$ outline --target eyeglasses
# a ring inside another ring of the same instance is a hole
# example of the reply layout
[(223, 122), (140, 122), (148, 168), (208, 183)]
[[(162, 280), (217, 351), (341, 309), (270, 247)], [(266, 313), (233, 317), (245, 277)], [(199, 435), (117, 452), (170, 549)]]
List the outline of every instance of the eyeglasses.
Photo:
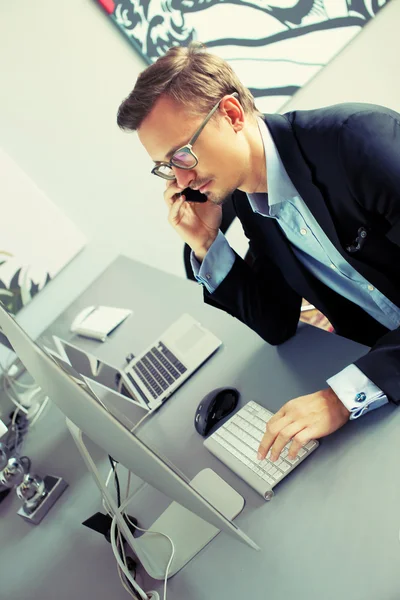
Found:
[[(193, 169), (198, 163), (198, 159), (192, 150), (193, 146), (203, 129), (219, 106), (221, 99), (213, 108), (193, 136), (186, 145), (176, 150), (172, 156), (170, 161), (166, 162), (157, 162), (151, 172), (153, 174), (168, 180), (175, 180), (175, 175), (172, 168), (173, 166), (181, 169), (188, 170)], [(231, 95), (237, 98), (239, 93), (235, 92), (231, 94)]]

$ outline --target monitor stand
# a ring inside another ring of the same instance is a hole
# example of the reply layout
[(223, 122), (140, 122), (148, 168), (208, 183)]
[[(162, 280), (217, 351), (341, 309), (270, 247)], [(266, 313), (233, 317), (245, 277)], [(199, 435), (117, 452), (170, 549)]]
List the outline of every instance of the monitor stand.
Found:
[[(106, 486), (83, 440), (83, 432), (67, 418), (67, 425), (86, 465), (116, 518), (118, 526), (139, 561), (150, 576), (158, 581), (165, 578), (166, 568), (171, 556), (171, 544), (164, 536), (146, 533), (138, 537), (134, 537), (122, 516), (112, 496)], [(168, 535), (173, 541), (175, 549), (174, 557), (168, 573), (169, 578), (181, 569), (221, 531), (178, 503), (173, 501), (155, 522), (147, 529)], [(207, 468), (199, 472), (190, 482), (194, 488), (228, 519), (232, 520), (240, 513), (244, 505), (244, 499), (230, 486), (213, 471)]]

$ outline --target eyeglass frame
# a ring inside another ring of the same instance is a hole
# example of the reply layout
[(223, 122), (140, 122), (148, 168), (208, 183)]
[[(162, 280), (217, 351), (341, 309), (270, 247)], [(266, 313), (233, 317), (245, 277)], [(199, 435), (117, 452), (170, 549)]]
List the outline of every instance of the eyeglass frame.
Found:
[[(200, 134), (219, 106), (222, 100), (221, 98), (218, 102), (208, 114), (205, 119), (192, 137), (188, 143), (174, 151), (170, 161), (158, 161), (151, 171), (151, 173), (164, 179), (171, 180), (175, 179), (175, 176), (167, 177), (160, 174), (155, 171), (162, 166), (172, 168), (173, 167), (185, 170), (190, 170), (196, 167), (198, 163), (198, 158), (192, 149), (193, 146)], [(172, 162), (174, 155), (179, 152), (188, 149), (190, 154), (195, 158), (195, 164), (189, 167), (185, 167), (176, 165)], [(229, 95), (239, 98), (237, 97), (239, 96), (238, 92), (234, 92)]]

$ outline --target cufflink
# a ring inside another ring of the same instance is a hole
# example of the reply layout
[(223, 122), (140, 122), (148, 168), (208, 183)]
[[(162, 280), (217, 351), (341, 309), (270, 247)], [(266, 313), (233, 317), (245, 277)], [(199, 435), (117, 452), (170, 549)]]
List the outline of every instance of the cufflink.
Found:
[(360, 403), (365, 401), (366, 399), (366, 394), (363, 392), (356, 394), (355, 398), (355, 402)]

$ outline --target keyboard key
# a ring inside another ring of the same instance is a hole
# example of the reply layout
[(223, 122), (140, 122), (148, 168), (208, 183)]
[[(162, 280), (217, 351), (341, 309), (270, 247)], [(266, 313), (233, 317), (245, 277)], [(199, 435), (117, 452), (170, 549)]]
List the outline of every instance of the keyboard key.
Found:
[(280, 468), (284, 473), (288, 471), (291, 467), (292, 466), (287, 463), (288, 462), (282, 461), (281, 465), (280, 463)]
[(179, 378), (181, 375), (179, 372), (167, 359), (157, 348), (153, 348), (153, 351), (156, 356), (160, 362), (167, 370), (170, 374), (175, 379)]
[(140, 380), (143, 384), (148, 390), (152, 396), (153, 398), (157, 398), (157, 394), (155, 392), (145, 379), (140, 372), (134, 368), (135, 373)]
[(156, 397), (162, 393), (162, 390), (151, 376), (146, 370), (142, 364), (138, 363), (133, 368), (134, 371), (150, 391), (156, 393)]
[(304, 447), (305, 448), (308, 450), (312, 450), (317, 444), (318, 443), (314, 440), (309, 441)]
[(174, 381), (174, 380), (165, 368), (157, 358), (153, 352), (153, 351), (146, 353), (146, 357), (151, 361), (154, 366), (161, 374), (166, 381), (171, 385)]
[(273, 468), (273, 465), (267, 460), (263, 460), (265, 461), (261, 461), (263, 471), (267, 473)]
[(273, 415), (268, 411), (267, 410), (263, 410), (258, 413), (258, 417), (264, 421), (265, 423), (269, 421)]
[(260, 405), (254, 402), (255, 401), (250, 401), (247, 406), (248, 406), (258, 411), (260, 409)]
[(182, 375), (187, 369), (171, 351), (161, 342), (159, 342), (159, 346), (161, 350), (161, 351), (164, 355), (175, 367)]

